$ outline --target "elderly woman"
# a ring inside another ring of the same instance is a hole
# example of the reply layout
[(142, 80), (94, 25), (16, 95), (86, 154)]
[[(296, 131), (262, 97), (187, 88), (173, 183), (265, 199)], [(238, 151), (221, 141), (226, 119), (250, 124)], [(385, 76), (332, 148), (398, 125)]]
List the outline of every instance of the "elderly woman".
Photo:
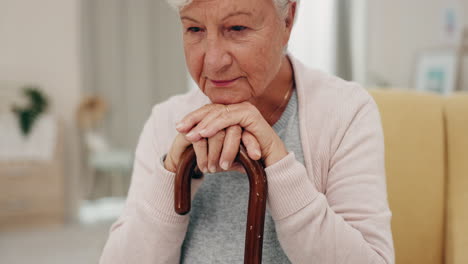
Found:
[[(390, 222), (391, 216), (386, 195), (383, 136), (378, 109), (370, 95), (359, 86), (308, 68), (285, 52), (292, 28), (297, 4), (292, 0), (168, 0), (178, 9), (183, 27), (183, 38), (186, 62), (191, 75), (201, 89), (174, 97), (163, 103), (155, 106), (143, 130), (137, 148), (132, 181), (123, 215), (113, 224), (100, 263), (241, 263), (243, 259), (245, 220), (249, 187), (247, 178), (237, 164), (233, 163), (241, 142), (246, 146), (249, 156), (264, 163), (269, 186), (263, 250), (264, 263), (394, 263), (394, 256)], [(181, 217), (174, 212), (173, 199), (175, 170), (182, 152), (190, 145), (194, 147), (199, 168), (205, 177), (192, 183), (192, 213)]]

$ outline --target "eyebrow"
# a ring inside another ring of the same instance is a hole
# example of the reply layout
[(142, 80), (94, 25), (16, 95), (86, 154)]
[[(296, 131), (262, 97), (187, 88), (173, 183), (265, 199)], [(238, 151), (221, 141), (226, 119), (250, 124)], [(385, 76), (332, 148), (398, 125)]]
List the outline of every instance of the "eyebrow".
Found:
[(200, 22), (190, 17), (186, 16), (182, 16), (181, 19), (181, 20), (185, 20), (183, 19), (188, 20), (189, 20), (199, 24), (202, 24)]
[[(244, 11), (235, 11), (237, 12), (233, 12), (227, 15), (222, 19), (223, 21), (230, 17), (235, 16), (241, 15), (252, 16), (252, 13)], [(200, 22), (195, 19), (188, 16), (181, 16), (181, 20), (189, 20), (194, 22), (197, 23), (201, 24)]]
[(245, 11), (237, 11), (232, 13), (231, 13), (225, 16), (222, 20), (225, 20), (230, 17), (239, 15), (243, 15), (252, 16), (252, 13)]

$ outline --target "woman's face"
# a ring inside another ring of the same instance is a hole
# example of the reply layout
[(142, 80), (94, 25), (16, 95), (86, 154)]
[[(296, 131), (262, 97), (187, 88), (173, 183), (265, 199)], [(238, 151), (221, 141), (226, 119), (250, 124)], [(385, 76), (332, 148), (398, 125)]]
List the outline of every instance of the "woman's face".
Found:
[(286, 24), (285, 20), (279, 18), (276, 8), (272, 0), (194, 0), (180, 11), (180, 15), (183, 26), (183, 37), (186, 62), (192, 77), (198, 84), (201, 90), (210, 98), (213, 103), (228, 104), (239, 103), (262, 95), (279, 70), (283, 57), (283, 50), (289, 39), (290, 29)]

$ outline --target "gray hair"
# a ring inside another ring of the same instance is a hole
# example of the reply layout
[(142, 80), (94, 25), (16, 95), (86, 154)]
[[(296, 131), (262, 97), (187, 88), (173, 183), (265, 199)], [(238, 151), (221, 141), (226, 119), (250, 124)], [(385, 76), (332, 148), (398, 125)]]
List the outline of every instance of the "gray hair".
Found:
[[(279, 13), (280, 17), (285, 17), (287, 13), (288, 9), (288, 3), (291, 2), (299, 2), (299, 0), (272, 0), (277, 8), (277, 9)], [(191, 3), (193, 1), (191, 0), (166, 0), (172, 7), (178, 10)]]

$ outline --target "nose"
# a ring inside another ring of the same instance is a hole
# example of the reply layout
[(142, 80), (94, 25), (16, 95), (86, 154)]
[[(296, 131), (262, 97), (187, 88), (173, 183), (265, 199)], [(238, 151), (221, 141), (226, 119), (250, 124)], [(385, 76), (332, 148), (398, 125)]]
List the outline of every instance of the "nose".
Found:
[(212, 73), (216, 74), (227, 70), (232, 63), (232, 57), (228, 51), (227, 44), (221, 37), (217, 36), (213, 36), (208, 38), (206, 42), (205, 49), (204, 65), (206, 73)]

